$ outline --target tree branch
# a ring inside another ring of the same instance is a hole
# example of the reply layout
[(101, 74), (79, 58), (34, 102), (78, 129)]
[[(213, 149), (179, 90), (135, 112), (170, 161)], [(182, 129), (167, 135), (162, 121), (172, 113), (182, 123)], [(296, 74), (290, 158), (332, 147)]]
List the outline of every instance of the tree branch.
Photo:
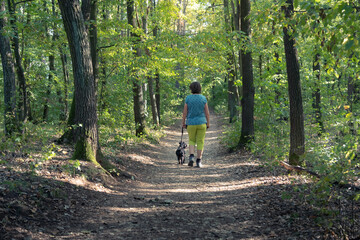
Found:
[(16, 6), (19, 4), (26, 3), (27, 2), (31, 2), (35, 0), (25, 0), (23, 1), (22, 1), (15, 3), (15, 7)]

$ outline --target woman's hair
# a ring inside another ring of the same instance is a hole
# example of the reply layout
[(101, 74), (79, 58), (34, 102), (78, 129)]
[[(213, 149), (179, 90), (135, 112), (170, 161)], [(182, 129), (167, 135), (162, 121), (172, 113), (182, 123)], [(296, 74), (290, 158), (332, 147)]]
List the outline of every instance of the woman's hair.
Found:
[(190, 85), (190, 89), (193, 94), (200, 93), (201, 93), (201, 86), (199, 82), (192, 82)]

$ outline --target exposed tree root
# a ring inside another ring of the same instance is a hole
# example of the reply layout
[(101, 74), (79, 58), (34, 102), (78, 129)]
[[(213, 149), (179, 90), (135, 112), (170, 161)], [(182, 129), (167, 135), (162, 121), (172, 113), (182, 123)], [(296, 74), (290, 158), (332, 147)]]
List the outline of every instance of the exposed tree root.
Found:
[[(290, 171), (293, 171), (301, 173), (305, 172), (309, 174), (318, 178), (319, 179), (323, 178), (325, 176), (322, 176), (310, 170), (303, 168), (299, 166), (294, 166), (284, 161), (280, 161), (279, 163), (286, 169)], [(342, 188), (347, 188), (356, 191), (360, 191), (360, 187), (358, 187), (352, 184), (347, 184), (336, 181), (332, 181), (331, 184), (336, 185)]]

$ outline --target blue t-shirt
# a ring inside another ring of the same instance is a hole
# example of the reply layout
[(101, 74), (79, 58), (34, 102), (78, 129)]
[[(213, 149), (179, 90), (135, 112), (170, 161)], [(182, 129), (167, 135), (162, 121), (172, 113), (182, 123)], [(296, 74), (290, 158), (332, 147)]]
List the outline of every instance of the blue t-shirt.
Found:
[(185, 102), (187, 105), (188, 111), (187, 116), (187, 120), (186, 124), (189, 125), (198, 125), (205, 124), (207, 123), (205, 113), (205, 104), (207, 103), (207, 99), (203, 95), (197, 94), (187, 95)]

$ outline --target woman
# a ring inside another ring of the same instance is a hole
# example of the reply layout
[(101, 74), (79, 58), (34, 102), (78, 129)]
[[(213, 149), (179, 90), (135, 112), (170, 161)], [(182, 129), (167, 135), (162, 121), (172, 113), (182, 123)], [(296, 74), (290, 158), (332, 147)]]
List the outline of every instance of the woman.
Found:
[(205, 96), (201, 95), (201, 86), (199, 82), (194, 82), (190, 84), (190, 88), (192, 95), (188, 95), (186, 98), (183, 112), (182, 123), (183, 127), (188, 129), (187, 130), (189, 138), (189, 153), (190, 153), (188, 166), (192, 167), (194, 163), (195, 144), (197, 147), (197, 152), (196, 167), (201, 167), (201, 160), (204, 147), (204, 144), (206, 129), (210, 127), (210, 118), (208, 106)]

